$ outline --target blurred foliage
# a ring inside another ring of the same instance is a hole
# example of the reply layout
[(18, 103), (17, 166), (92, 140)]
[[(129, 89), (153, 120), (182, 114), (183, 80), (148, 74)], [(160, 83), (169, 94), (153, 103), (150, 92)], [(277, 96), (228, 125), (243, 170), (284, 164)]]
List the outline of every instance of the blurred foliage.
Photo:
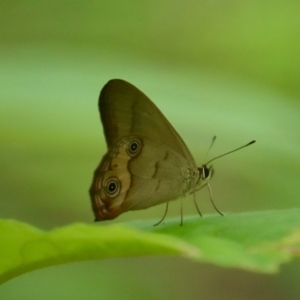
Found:
[(129, 224), (98, 227), (79, 223), (74, 224), (48, 232), (44, 232), (27, 224), (11, 220), (0, 220), (0, 284), (22, 274), (46, 267), (68, 263), (118, 257), (160, 255), (181, 255), (196, 261), (212, 263), (219, 266), (240, 268), (249, 271), (272, 273), (279, 270), (279, 265), (290, 260), (295, 256), (299, 256), (300, 230), (294, 230), (300, 227), (299, 219), (300, 209), (258, 213), (253, 213), (233, 215), (222, 218), (215, 216), (201, 220), (198, 216), (186, 220), (184, 226), (178, 226), (178, 220), (169, 222), (165, 226), (155, 227), (149, 222), (142, 221)]
[[(105, 151), (105, 145), (97, 110), (97, 97), (102, 86), (111, 78), (122, 78), (135, 85), (148, 95), (167, 117), (186, 142), (200, 165), (203, 161), (212, 136), (216, 134), (218, 139), (208, 157), (223, 153), (256, 138), (257, 144), (213, 163), (216, 173), (212, 181), (215, 202), (222, 211), (241, 211), (290, 208), (299, 206), (300, 137), (298, 132), (300, 127), (299, 81), (300, 63), (299, 55), (300, 3), (293, 0), (272, 2), (264, 1), (106, 1), (4, 1), (0, 5), (0, 57), (1, 99), (0, 110), (1, 218), (15, 218), (47, 229), (79, 221), (92, 222), (92, 216), (87, 191), (91, 182), (92, 173)], [(297, 267), (286, 268), (281, 275), (272, 279), (202, 266), (198, 267), (175, 260), (119, 260), (100, 264), (62, 268), (24, 276), (6, 285), (0, 292), (1, 298), (22, 298), (39, 299), (47, 294), (54, 295), (53, 286), (60, 286), (66, 299), (80, 297), (79, 289), (92, 298), (100, 294), (107, 296), (125, 295), (122, 289), (128, 292), (130, 298), (148, 294), (148, 299), (183, 298), (203, 298), (244, 299), (262, 298), (283, 299), (297, 299), (299, 292)], [(164, 209), (159, 206), (148, 210), (125, 214), (114, 222), (123, 222), (127, 220), (160, 217)], [(203, 198), (201, 208), (206, 213), (212, 211), (206, 194), (202, 192), (196, 197)], [(71, 282), (67, 289), (58, 278), (61, 269)], [(188, 198), (184, 207), (185, 214), (195, 213)], [(135, 291), (129, 289), (126, 277), (136, 280)], [(24, 292), (33, 282), (42, 287), (33, 294), (31, 288)], [(178, 204), (173, 203), (170, 216), (179, 214)], [(76, 293), (71, 292), (73, 279), (78, 289)], [(74, 270), (80, 270), (84, 275), (76, 277)], [(142, 272), (144, 276), (136, 276), (135, 272)], [(122, 265), (128, 273), (123, 274)]]
[(186, 2), (169, 0), (161, 1), (98, 1), (52, 1), (45, 4), (32, 0), (15, 2), (2, 1), (1, 25), (1, 38), (3, 43), (53, 43), (58, 45), (67, 43), (84, 51), (89, 47), (107, 49), (125, 54), (129, 53), (160, 65), (173, 66), (178, 64), (193, 68), (205, 67), (219, 69), (235, 76), (240, 76), (288, 93), (298, 95), (300, 91), (298, 79), (300, 75), (300, 59), (298, 54), (300, 45), (300, 21), (299, 17), (300, 3), (292, 0), (273, 3), (258, 0), (250, 1), (190, 1)]

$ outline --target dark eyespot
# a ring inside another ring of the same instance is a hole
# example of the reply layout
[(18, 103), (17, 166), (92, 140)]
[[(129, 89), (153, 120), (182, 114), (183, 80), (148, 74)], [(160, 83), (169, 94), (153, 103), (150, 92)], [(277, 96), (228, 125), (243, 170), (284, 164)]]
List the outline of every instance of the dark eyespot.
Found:
[(127, 146), (127, 154), (132, 157), (136, 156), (140, 151), (142, 146), (141, 141), (137, 139), (134, 139), (130, 141)]
[(119, 193), (121, 189), (121, 183), (116, 177), (112, 177), (107, 179), (105, 186), (105, 192), (108, 197), (116, 197)]

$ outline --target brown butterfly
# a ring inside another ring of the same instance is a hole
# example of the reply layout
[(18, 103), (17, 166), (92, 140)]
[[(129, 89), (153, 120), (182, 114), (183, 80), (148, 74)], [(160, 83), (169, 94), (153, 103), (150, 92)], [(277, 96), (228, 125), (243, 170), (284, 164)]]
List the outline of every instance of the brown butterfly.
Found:
[[(114, 219), (125, 211), (144, 209), (162, 203), (167, 203), (165, 214), (158, 224), (162, 222), (166, 215), (168, 207), (168, 202), (189, 194), (193, 194), (207, 184), (213, 173), (213, 166), (207, 167), (207, 163), (198, 168), (189, 150), (177, 132), (151, 100), (134, 86), (123, 80), (115, 79), (109, 81), (102, 89), (99, 99), (99, 110), (108, 149), (94, 173), (94, 177), (90, 190), (92, 205), (96, 221)], [(182, 223), (182, 210), (181, 212), (181, 225)], [(197, 209), (200, 213), (194, 198)], [(254, 142), (253, 141), (243, 147)]]

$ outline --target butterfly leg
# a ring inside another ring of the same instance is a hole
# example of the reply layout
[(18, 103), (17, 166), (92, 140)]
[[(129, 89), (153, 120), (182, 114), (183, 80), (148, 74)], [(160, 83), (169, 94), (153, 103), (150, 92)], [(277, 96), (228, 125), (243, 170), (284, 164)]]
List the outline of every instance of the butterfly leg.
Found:
[(181, 215), (181, 219), (180, 226), (183, 226), (183, 197), (181, 197), (181, 207), (180, 211)]
[(194, 192), (193, 196), (193, 200), (196, 208), (200, 216), (202, 217), (202, 214), (197, 204), (196, 199), (196, 195)]
[(154, 226), (156, 226), (162, 223), (166, 216), (167, 215), (169, 202), (168, 203), (167, 201), (166, 206), (165, 212), (162, 218), (158, 223), (154, 224)]
[(207, 184), (207, 186), (209, 190), (210, 200), (213, 206), (218, 213), (222, 216), (224, 216), (223, 213), (220, 212), (214, 203), (212, 197), (212, 192), (211, 188), (209, 184)]

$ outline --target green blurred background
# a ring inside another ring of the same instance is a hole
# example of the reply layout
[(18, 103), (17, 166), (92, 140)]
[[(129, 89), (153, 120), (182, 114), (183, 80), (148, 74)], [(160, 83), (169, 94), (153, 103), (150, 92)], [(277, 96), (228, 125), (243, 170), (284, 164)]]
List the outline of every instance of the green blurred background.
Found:
[[(109, 79), (120, 78), (131, 82), (149, 96), (171, 122), (185, 141), (199, 164), (203, 163), (213, 134), (219, 136), (209, 155), (209, 159), (256, 138), (257, 144), (214, 162), (216, 172), (212, 184), (215, 202), (220, 210), (226, 213), (290, 208), (299, 206), (300, 87), (300, 2), (291, 0), (271, 2), (265, 0), (243, 1), (132, 1), (32, 1), (1, 1), (0, 18), (0, 67), (1, 87), (0, 92), (1, 156), (0, 218), (16, 218), (47, 230), (74, 222), (92, 223), (93, 219), (88, 192), (93, 172), (105, 151), (105, 143), (97, 109), (97, 99), (100, 89)], [(33, 272), (12, 280), (0, 288), (0, 299), (184, 299), (299, 299), (299, 260), (284, 266), (278, 275), (270, 276), (220, 268), (172, 257), (137, 257), (67, 265)], [(126, 213), (110, 223), (149, 218), (160, 219), (164, 211), (164, 205), (146, 210)], [(205, 214), (214, 213), (205, 190), (197, 194), (199, 206)], [(171, 203), (169, 216), (179, 216), (179, 201)], [(184, 208), (185, 214), (197, 213), (188, 198)]]

